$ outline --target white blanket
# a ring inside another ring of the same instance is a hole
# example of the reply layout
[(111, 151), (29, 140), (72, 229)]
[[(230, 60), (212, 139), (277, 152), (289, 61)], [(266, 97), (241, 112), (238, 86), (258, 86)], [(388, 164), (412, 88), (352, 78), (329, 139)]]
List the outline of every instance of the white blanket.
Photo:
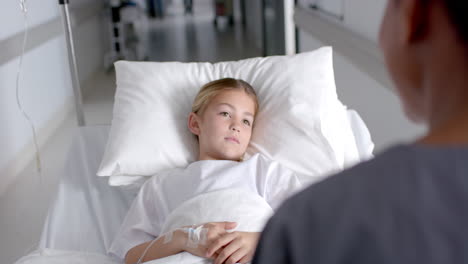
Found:
[(19, 259), (15, 264), (65, 264), (63, 263), (72, 264), (121, 264), (121, 262), (111, 258), (105, 255), (97, 253), (91, 253), (75, 251), (64, 250), (48, 249), (40, 249), (42, 250), (37, 250), (30, 254)]
[[(183, 203), (175, 210), (170, 214), (165, 223), (163, 229), (164, 233), (179, 227), (200, 223), (230, 221), (238, 224), (234, 231), (257, 232), (261, 232), (268, 219), (273, 213), (273, 211), (263, 198), (254, 193), (239, 189), (226, 189), (200, 195)], [(185, 252), (176, 255), (148, 262), (152, 264), (163, 264), (181, 263), (179, 264), (212, 263), (209, 260), (195, 256), (189, 253)]]
[[(202, 194), (184, 202), (169, 215), (162, 229), (164, 233), (179, 227), (200, 223), (230, 221), (238, 224), (234, 230), (236, 231), (255, 232), (260, 232), (273, 212), (272, 208), (268, 204), (262, 197), (254, 193), (240, 189), (225, 189)], [(118, 264), (120, 262), (107, 256), (96, 253), (47, 249), (43, 249), (35, 252), (18, 260), (16, 264), (60, 264), (64, 263), (71, 264)], [(152, 264), (210, 264), (211, 260), (198, 257), (186, 252), (160, 259), (151, 261), (145, 263)]]

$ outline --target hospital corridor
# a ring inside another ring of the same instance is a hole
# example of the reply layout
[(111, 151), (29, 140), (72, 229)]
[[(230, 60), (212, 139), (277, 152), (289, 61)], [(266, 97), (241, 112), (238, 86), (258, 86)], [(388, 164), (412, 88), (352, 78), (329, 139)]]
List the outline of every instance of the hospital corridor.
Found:
[[(252, 85), (260, 102), (252, 134), (243, 162), (253, 162), (260, 154), (303, 176), (304, 183), (310, 184), (372, 158), (390, 146), (409, 142), (423, 134), (426, 128), (406, 120), (393, 84), (388, 75), (378, 45), (378, 33), (386, 2), (382, 0), (62, 0), (4, 0), (0, 9), (0, 155), (0, 263), (124, 263), (119, 259), (107, 254), (125, 216), (143, 183), (152, 176), (175, 167), (185, 167), (195, 160), (199, 142), (187, 128), (187, 118), (198, 90), (209, 82), (224, 78), (241, 79)], [(168, 258), (165, 263), (198, 263), (194, 256), (181, 255), (180, 260)], [(248, 196), (238, 196), (238, 200), (247, 200)], [(176, 188), (172, 193), (182, 192), (183, 188)], [(227, 202), (235, 207), (236, 200)], [(206, 200), (215, 203), (216, 198)]]

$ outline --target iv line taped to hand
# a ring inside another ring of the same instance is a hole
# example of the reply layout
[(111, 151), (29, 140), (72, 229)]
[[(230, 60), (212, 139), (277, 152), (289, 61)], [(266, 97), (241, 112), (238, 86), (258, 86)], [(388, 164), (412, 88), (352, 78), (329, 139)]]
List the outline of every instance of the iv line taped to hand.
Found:
[(147, 246), (142, 254), (138, 260), (136, 264), (140, 264), (150, 248), (154, 245), (155, 242), (162, 238), (164, 239), (162, 244), (166, 244), (172, 241), (174, 232), (180, 230), (188, 234), (187, 243), (186, 241), (186, 246), (190, 248), (196, 248), (200, 245), (206, 244), (206, 240), (208, 231), (208, 228), (204, 228), (202, 224), (196, 228), (194, 224), (192, 227), (188, 227), (178, 228), (168, 232), (160, 237), (155, 239)]
[(179, 228), (169, 232), (168, 233), (164, 235), (164, 244), (168, 243), (172, 240), (173, 234), (176, 230), (180, 230), (188, 234), (188, 238), (187, 241), (186, 246), (190, 248), (196, 248), (200, 245), (204, 245), (206, 242), (206, 237), (208, 230), (208, 229), (203, 227), (203, 225), (201, 225), (197, 227), (194, 226), (190, 227)]

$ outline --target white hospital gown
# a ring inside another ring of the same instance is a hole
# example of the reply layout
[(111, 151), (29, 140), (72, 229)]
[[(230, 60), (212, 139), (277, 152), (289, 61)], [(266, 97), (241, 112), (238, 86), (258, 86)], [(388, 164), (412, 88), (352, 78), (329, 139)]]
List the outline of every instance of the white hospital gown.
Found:
[(162, 227), (168, 215), (184, 202), (204, 193), (227, 189), (242, 189), (260, 195), (275, 210), (281, 202), (301, 188), (301, 184), (297, 175), (277, 162), (268, 159), (260, 154), (256, 154), (246, 161), (239, 162), (224, 160), (206, 160), (193, 162), (185, 168), (172, 169), (158, 174), (149, 179), (142, 187), (125, 218), (123, 223), (108, 252), (123, 260), (128, 250), (139, 244), (152, 240), (160, 235)]

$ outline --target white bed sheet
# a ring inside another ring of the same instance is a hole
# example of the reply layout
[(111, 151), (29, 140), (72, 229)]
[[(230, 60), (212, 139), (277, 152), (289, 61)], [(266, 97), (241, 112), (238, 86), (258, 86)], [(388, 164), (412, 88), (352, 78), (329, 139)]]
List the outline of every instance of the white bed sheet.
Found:
[[(109, 126), (91, 126), (78, 128), (64, 167), (62, 176), (57, 195), (50, 208), (41, 238), (39, 249), (71, 251), (106, 254), (106, 250), (110, 245), (130, 206), (138, 191), (137, 189), (122, 188), (109, 186), (106, 178), (95, 176), (104, 151), (110, 128)], [(356, 112), (350, 110), (348, 115), (359, 152), (363, 160), (370, 158), (373, 146), (367, 127)]]
[(109, 186), (106, 178), (95, 176), (102, 157), (110, 128), (109, 126), (92, 126), (77, 128), (61, 177), (56, 198), (51, 205), (41, 238), (40, 248), (47, 248), (65, 250), (70, 250), (99, 253), (105, 253), (118, 229), (138, 190), (123, 189)]

